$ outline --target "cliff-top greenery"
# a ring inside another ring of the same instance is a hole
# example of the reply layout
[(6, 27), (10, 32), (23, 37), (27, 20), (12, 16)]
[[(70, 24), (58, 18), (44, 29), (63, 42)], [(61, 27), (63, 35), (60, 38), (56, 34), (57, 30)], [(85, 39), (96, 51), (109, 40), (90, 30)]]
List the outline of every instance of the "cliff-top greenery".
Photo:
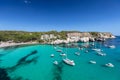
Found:
[(50, 35), (48, 34), (55, 34), (53, 35), (57, 36), (58, 39), (66, 39), (66, 32), (64, 31), (59, 32), (55, 31), (41, 32), (33, 32), (19, 31), (0, 31), (0, 41), (11, 41), (11, 40), (15, 42), (23, 42), (34, 41), (38, 41), (42, 42), (41, 37), (41, 35), (46, 34)]
[[(76, 32), (80, 32), (78, 31), (61, 31), (59, 32), (55, 31), (41, 32), (33, 32), (19, 31), (0, 31), (0, 41), (11, 41), (11, 40), (15, 42), (25, 42), (34, 41), (43, 42), (43, 40), (41, 38), (42, 35), (46, 34), (51, 35), (49, 34), (54, 34), (54, 37), (55, 35), (57, 39), (66, 39), (67, 37), (67, 33)], [(96, 35), (100, 32), (88, 32), (93, 36), (98, 36)]]

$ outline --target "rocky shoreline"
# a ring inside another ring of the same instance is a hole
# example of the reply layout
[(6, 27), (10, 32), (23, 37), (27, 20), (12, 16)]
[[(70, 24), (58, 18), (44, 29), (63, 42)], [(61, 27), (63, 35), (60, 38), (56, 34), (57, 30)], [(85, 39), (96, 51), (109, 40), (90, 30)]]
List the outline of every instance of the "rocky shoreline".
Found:
[[(65, 43), (80, 42), (88, 42), (101, 41), (105, 41), (107, 39), (111, 38), (115, 38), (115, 36), (108, 32), (109, 33), (105, 32), (104, 33), (102, 32), (65, 32), (67, 33), (61, 36), (63, 36), (66, 38), (64, 39), (59, 35), (58, 35), (51, 33), (49, 34), (45, 33), (41, 35), (39, 40), (41, 40), (44, 42), (33, 41), (23, 42), (19, 41), (21, 42), (14, 42), (14, 40), (5, 41), (1, 41), (0, 44), (0, 48), (14, 46), (25, 45), (40, 44), (60, 44)], [(32, 34), (33, 33), (29, 34), (32, 35)]]
[(52, 44), (57, 44), (66, 43), (79, 42), (88, 42), (101, 41), (105, 41), (107, 39), (115, 38), (115, 36), (110, 33), (100, 33), (100, 32), (96, 34), (98, 35), (95, 36), (93, 35), (88, 32), (87, 33), (85, 32), (81, 33), (77, 32), (72, 32), (74, 33), (68, 33), (67, 35), (67, 39), (66, 40), (62, 40), (58, 39), (52, 42)]

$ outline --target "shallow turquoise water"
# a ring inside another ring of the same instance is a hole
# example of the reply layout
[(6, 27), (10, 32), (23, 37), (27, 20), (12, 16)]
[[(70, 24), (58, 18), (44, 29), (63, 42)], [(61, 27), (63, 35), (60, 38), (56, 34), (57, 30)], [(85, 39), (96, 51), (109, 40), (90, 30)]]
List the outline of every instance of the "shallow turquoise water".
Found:
[[(63, 57), (60, 56), (60, 52), (57, 52), (55, 48), (51, 45), (38, 45), (22, 47), (12, 48), (4, 49), (0, 49), (0, 68), (5, 70), (7, 72), (8, 76), (11, 79), (1, 79), (4, 80), (120, 80), (120, 51), (119, 38), (113, 40), (109, 40), (104, 44), (113, 44), (117, 47), (115, 49), (111, 49), (106, 47), (100, 43), (96, 43), (96, 47), (98, 47), (102, 49), (104, 53), (108, 54), (105, 56), (100, 56), (96, 55), (96, 52), (89, 49), (89, 53), (85, 53), (85, 50), (80, 50), (76, 47), (71, 48), (61, 47), (57, 46), (57, 50), (59, 48), (63, 50), (64, 53), (67, 53), (68, 57), (69, 58), (74, 60), (76, 65), (75, 66), (71, 66), (67, 65), (62, 61)], [(114, 68), (110, 68), (103, 66), (103, 65), (107, 63), (109, 62), (113, 63), (115, 67)], [(90, 60), (94, 60), (98, 63), (96, 64), (90, 64), (89, 62)], [(53, 61), (56, 60), (59, 62), (59, 65), (55, 65), (54, 66)], [(80, 56), (78, 56), (74, 54), (76, 52), (80, 52)], [(50, 56), (53, 52), (55, 55), (52, 59)], [(31, 53), (36, 50), (37, 52), (35, 53)], [(84, 44), (82, 43), (77, 43), (80, 44)], [(88, 44), (90, 44), (89, 42)]]

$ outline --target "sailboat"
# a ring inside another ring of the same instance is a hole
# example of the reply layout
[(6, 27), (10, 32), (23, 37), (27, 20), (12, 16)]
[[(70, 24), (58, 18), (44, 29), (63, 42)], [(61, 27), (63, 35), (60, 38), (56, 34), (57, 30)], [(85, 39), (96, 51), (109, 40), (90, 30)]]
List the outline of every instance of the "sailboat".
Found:
[(58, 51), (57, 49), (57, 52), (61, 52), (63, 51), (59, 49)]
[(94, 64), (96, 64), (96, 61), (90, 60), (89, 63)]
[(74, 60), (70, 60), (69, 57), (68, 59), (66, 54), (66, 58), (63, 59), (63, 62), (69, 65), (74, 66), (75, 66), (75, 64)]
[(62, 47), (57, 47), (59, 48), (55, 51), (59, 52), (63, 52), (61, 48)]
[(111, 48), (115, 48), (115, 46), (113, 45), (111, 45), (107, 47)]
[(99, 52), (102, 51), (100, 48), (96, 48), (96, 45), (94, 43), (94, 48), (91, 50)]
[(49, 55), (52, 57), (54, 57), (54, 54)]
[(65, 58), (64, 60), (63, 58), (63, 62), (64, 62), (69, 65), (74, 66), (75, 65), (74, 61), (67, 58)]
[(53, 64), (58, 65), (58, 61), (54, 61)]
[(74, 54), (79, 56), (80, 54), (80, 52), (74, 52), (76, 53)]
[(102, 56), (106, 56), (106, 54), (101, 52), (97, 52), (98, 55)]
[(66, 56), (66, 54), (64, 53), (59, 54), (62, 56)]
[(105, 66), (109, 67), (113, 67), (115, 66), (111, 63), (107, 63), (106, 65), (105, 63)]

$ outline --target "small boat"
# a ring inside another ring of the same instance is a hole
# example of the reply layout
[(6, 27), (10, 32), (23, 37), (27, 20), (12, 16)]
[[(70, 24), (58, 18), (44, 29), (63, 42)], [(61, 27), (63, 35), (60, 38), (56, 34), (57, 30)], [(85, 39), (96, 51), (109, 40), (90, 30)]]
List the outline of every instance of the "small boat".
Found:
[(103, 46), (108, 47), (108, 45), (106, 44)]
[(75, 52), (75, 54), (79, 56), (81, 54), (79, 52)]
[(96, 44), (93, 43), (90, 45), (94, 46)]
[(62, 50), (57, 50), (57, 52), (62, 52)]
[(80, 47), (80, 48), (77, 49), (82, 50), (84, 49)]
[(98, 55), (102, 56), (106, 56), (106, 54), (101, 52), (97, 52)]
[(58, 65), (58, 61), (54, 61), (53, 64)]
[(91, 50), (98, 51), (98, 52), (103, 50), (99, 49), (95, 49), (97, 48)]
[(88, 53), (88, 50), (86, 50), (85, 53)]
[(57, 47), (54, 47), (54, 49), (57, 49)]
[(54, 57), (54, 54), (49, 55), (52, 57)]
[(64, 62), (69, 65), (74, 66), (75, 65), (74, 61), (67, 58), (62, 60), (64, 61)]
[(115, 66), (111, 63), (107, 63), (106, 65), (105, 63), (105, 66), (109, 67), (113, 67)]
[(89, 63), (96, 64), (96, 61), (90, 60)]
[(59, 54), (62, 56), (66, 56), (66, 54), (64, 53)]
[(115, 48), (115, 46), (113, 45), (107, 47), (111, 48)]

